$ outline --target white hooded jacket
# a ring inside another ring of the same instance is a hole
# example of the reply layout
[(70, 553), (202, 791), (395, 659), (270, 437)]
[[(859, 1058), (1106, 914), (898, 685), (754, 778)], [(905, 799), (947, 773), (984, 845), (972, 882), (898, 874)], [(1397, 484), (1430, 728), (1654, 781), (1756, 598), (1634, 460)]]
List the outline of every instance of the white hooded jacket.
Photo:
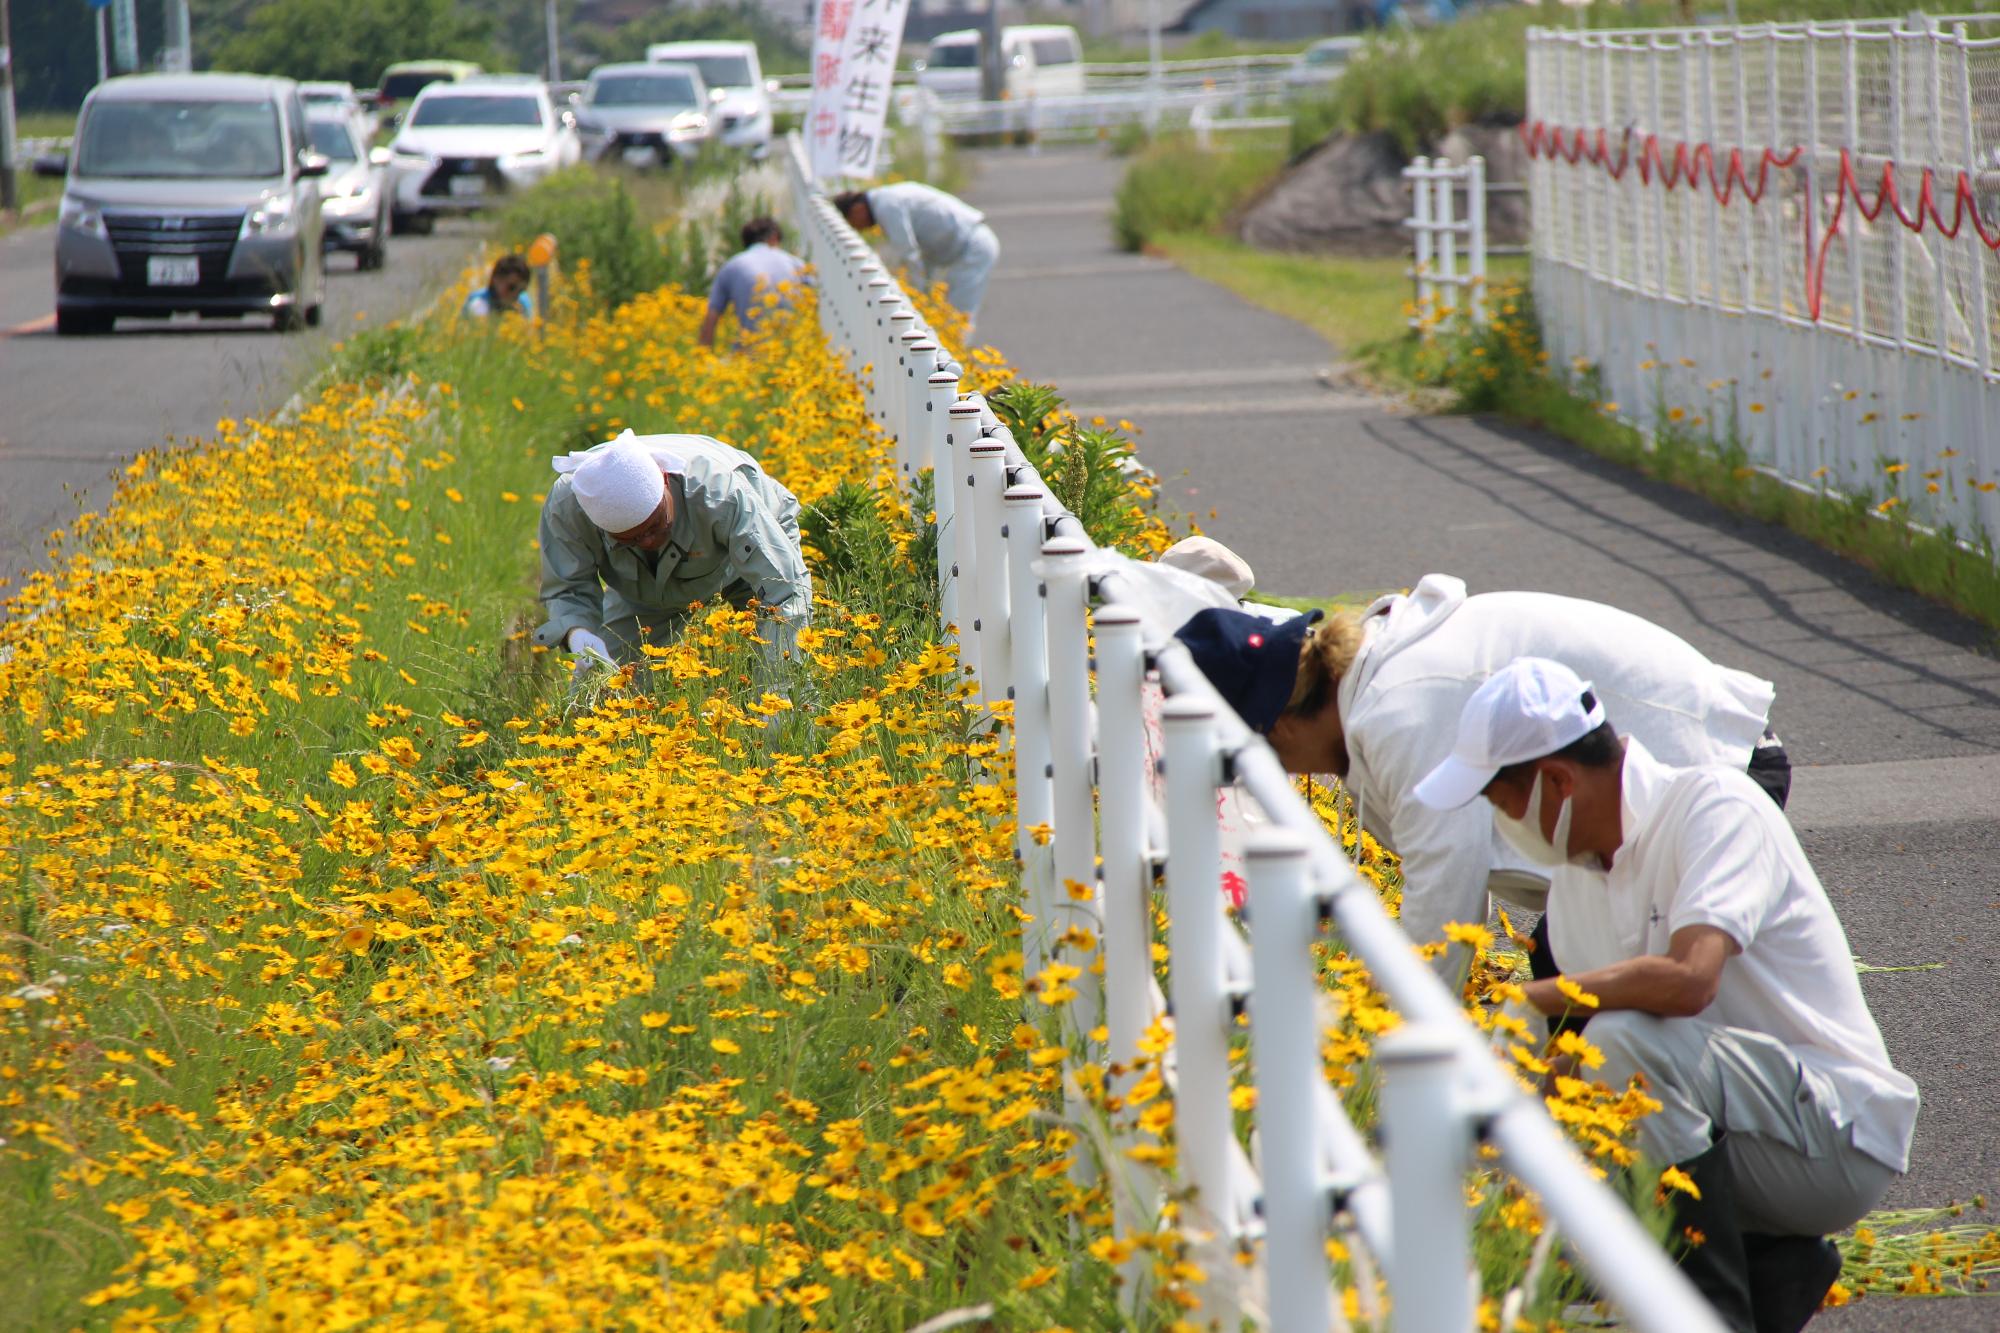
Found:
[(1519, 857), (1494, 831), (1490, 804), (1482, 798), (1456, 811), (1432, 811), (1413, 796), (1413, 788), (1451, 750), (1463, 705), (1485, 678), (1520, 656), (1558, 660), (1591, 684), (1615, 730), (1638, 738), (1661, 762), (1681, 767), (1716, 763), (1742, 769), (1766, 727), (1775, 689), (1769, 681), (1713, 663), (1678, 636), (1639, 617), (1602, 604), (1543, 593), (1503, 592), (1468, 596), (1462, 579), (1431, 573), (1410, 593), (1379, 598), (1364, 615), (1364, 643), (1338, 687), (1337, 699), (1350, 758), (1347, 781), (1367, 830), (1402, 858), (1404, 879), (1403, 926), (1418, 943), (1439, 939), (1447, 922), (1484, 922), (1487, 890), (1533, 909), (1545, 901), (1548, 874)]

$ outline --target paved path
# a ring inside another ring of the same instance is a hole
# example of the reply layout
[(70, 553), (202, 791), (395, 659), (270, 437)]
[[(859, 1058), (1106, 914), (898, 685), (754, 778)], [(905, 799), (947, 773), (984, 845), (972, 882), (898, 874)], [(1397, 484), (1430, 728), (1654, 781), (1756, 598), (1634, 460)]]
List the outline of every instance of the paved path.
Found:
[(471, 224), (446, 224), (435, 237), (396, 237), (384, 271), (356, 274), (349, 256), (331, 256), (325, 325), (318, 330), (279, 336), (267, 322), (123, 321), (110, 337), (58, 339), (53, 331), (52, 227), (29, 228), (0, 238), (0, 481), (0, 582), (44, 565), (44, 536), (83, 508), (100, 508), (110, 493), (109, 478), (133, 454), (171, 439), (209, 434), (220, 417), (263, 412), (281, 404), (309, 372), (325, 361), (332, 341), (397, 316), (455, 272), (475, 243)]
[[(1079, 413), (1128, 417), (1142, 429), (1141, 456), (1167, 480), (1166, 494), (1249, 560), (1266, 591), (1315, 596), (1408, 586), (1432, 569), (1462, 575), (1474, 589), (1535, 588), (1605, 601), (1667, 625), (1716, 658), (1778, 682), (1775, 722), (1799, 767), (1792, 815), (1863, 960), (1879, 966), (1943, 962), (1941, 971), (1866, 975), (1863, 984), (1896, 1061), (1920, 1083), (1925, 1099), (1911, 1171), (1886, 1202), (1901, 1207), (2000, 1193), (2000, 814), (2000, 664), (1989, 651), (1994, 636), (1780, 530), (1734, 518), (1691, 496), (1651, 483), (1548, 436), (1478, 419), (1401, 415), (1361, 395), (1325, 389), (1315, 373), (1337, 357), (1316, 335), (1154, 259), (1116, 253), (1107, 221), (1119, 166), (1091, 150), (981, 155), (972, 200), (987, 210), (1004, 247), (978, 330), (1027, 374), (1063, 386)], [(1815, 1329), (2000, 1329), (2000, 1302), (1872, 1302), (1821, 1319)]]

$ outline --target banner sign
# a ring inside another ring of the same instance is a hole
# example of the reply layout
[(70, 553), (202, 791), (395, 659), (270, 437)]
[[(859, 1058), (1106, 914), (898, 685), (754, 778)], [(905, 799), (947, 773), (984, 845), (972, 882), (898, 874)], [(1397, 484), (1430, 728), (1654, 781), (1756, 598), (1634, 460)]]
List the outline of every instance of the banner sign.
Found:
[(865, 178), (874, 175), (885, 135), (886, 116), (892, 99), (895, 67), (910, 0), (819, 0), (812, 55), (813, 86), (806, 125), (809, 155), (815, 176), (824, 181), (843, 176)]

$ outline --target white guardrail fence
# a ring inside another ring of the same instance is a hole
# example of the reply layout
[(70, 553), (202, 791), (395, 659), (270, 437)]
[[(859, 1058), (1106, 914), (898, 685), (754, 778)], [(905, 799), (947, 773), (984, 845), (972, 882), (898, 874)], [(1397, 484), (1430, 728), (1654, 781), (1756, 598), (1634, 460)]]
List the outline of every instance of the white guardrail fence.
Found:
[(1801, 488), (1847, 491), (1964, 538), (2000, 533), (2000, 362), (1994, 332), (2000, 269), (2000, 31), (1995, 16), (1916, 16), (1906, 19), (1635, 31), (1531, 30), (1526, 146), (1532, 157), (1534, 292), (1554, 363), (1590, 363), (1605, 401), (1644, 428), (1666, 421), (1742, 449), (1751, 465)]
[[(1457, 167), (1444, 158), (1417, 157), (1401, 173), (1411, 192), (1412, 212), (1404, 224), (1412, 233), (1414, 263), (1409, 272), (1415, 283), (1415, 311), (1409, 322), (1412, 327), (1428, 334), (1449, 316), (1478, 325), (1486, 324), (1487, 240), (1487, 187), (1484, 157), (1474, 155)], [(1467, 200), (1462, 211), (1457, 208), (1457, 194), (1462, 185)], [(1459, 268), (1461, 237), (1465, 243), (1465, 268)]]
[[(1130, 576), (1096, 550), (980, 397), (960, 394), (957, 366), (870, 248), (818, 192), (795, 134), (784, 154), (803, 244), (818, 273), (820, 322), (855, 374), (908, 482), (933, 472), (943, 617), (989, 705), (1011, 699), (1027, 975), (1062, 962), (1080, 970), (1067, 1020), (1066, 1103), (1108, 1180), (1121, 1233), (1157, 1230), (1167, 1198), (1181, 1200), (1180, 1224), (1206, 1274), (1195, 1323), (1235, 1331), (1243, 1319), (1287, 1333), (1345, 1328), (1325, 1245), (1334, 1236), (1348, 1244), (1365, 1311), (1374, 1310), (1374, 1271), (1385, 1274), (1396, 1327), (1410, 1333), (1456, 1333), (1473, 1328), (1478, 1304), (1465, 1187), (1478, 1143), (1541, 1201), (1551, 1238), (1559, 1233), (1604, 1294), (1641, 1333), (1708, 1333), (1721, 1325), (1619, 1198), (1596, 1178), (1536, 1100), (1524, 1093), (1320, 823), (1271, 752), (1215, 694), (1169, 626), (1151, 619)], [(1378, 1161), (1324, 1075), (1319, 1041), (1325, 1012), (1311, 949), (1326, 929), (1364, 963), (1405, 1023), (1377, 1043), (1385, 1161)], [(1129, 1089), (1148, 1028), (1167, 1013), (1174, 1039), (1165, 1075), (1174, 1092), (1175, 1178), (1164, 1180), (1126, 1156), (1123, 1127), (1094, 1128), (1073, 1074), (1086, 1062), (1112, 1071), (1111, 1092)], [(1231, 787), (1253, 799), (1266, 824), (1247, 844), (1249, 941), (1224, 911), (1217, 812), (1219, 794)], [(1234, 1133), (1228, 1048), (1246, 1007), (1257, 1098), (1249, 1147)], [(1149, 907), (1162, 880), (1169, 910), (1169, 1006), (1154, 979)], [(1155, 799), (1144, 708), (1148, 688), (1163, 689), (1163, 802)], [(1082, 925), (1102, 943), (1102, 985), (1098, 981), (1070, 926)], [(1134, 1266), (1126, 1290), (1136, 1302), (1146, 1274)]]

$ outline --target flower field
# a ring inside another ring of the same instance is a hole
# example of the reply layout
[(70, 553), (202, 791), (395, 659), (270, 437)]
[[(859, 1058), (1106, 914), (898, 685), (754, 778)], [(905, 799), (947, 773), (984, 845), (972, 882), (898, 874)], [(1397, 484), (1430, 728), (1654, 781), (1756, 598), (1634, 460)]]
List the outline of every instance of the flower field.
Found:
[[(1172, 1227), (1119, 1235), (1106, 1186), (1071, 1168), (1090, 1127), (1064, 1122), (1059, 1011), (1076, 976), (1023, 976), (1005, 745), (938, 639), (928, 531), (891, 490), (887, 450), (806, 309), (728, 357), (695, 346), (703, 302), (671, 287), (598, 311), (584, 265), (543, 330), (395, 326), (353, 341), (291, 411), (134, 461), (105, 513), (72, 524), (0, 620), (0, 845), (12, 894), (0, 932), (0, 1263), (11, 1277), (6, 1323), (22, 1327), (908, 1329), (951, 1312), (1004, 1329), (1167, 1328), (1203, 1280)], [(533, 647), (536, 512), (556, 454), (625, 429), (708, 432), (752, 451), (802, 499), (821, 600), (787, 696), (754, 686), (755, 614), (717, 606), (637, 673), (571, 693), (566, 662)], [(1350, 959), (1328, 952), (1328, 1067), (1361, 1123), (1372, 1115), (1369, 1042), (1397, 1021)], [(1502, 1179), (1471, 1181), (1489, 1318), (1532, 1261), (1539, 1217)], [(1566, 1079), (1551, 1104), (1585, 1149), (1618, 1162), (1643, 1096)], [(1086, 1066), (1100, 1116), (1133, 1132), (1142, 1163), (1172, 1164), (1171, 1110), (1157, 1067), (1118, 1103)], [(1156, 551), (1163, 532), (1135, 496), (1092, 499), (1136, 551)], [(1321, 811), (1393, 902), (1394, 864), (1320, 791)], [(1463, 926), (1483, 955), (1478, 988), (1506, 982), (1507, 944)], [(1343, 1264), (1351, 1311), (1374, 1309), (1374, 1279)], [(1153, 1289), (1136, 1316), (1121, 1308), (1119, 1283), (1138, 1271)], [(1546, 1320), (1566, 1288), (1552, 1279), (1525, 1307)], [(988, 386), (1009, 373), (990, 355), (970, 368)]]

